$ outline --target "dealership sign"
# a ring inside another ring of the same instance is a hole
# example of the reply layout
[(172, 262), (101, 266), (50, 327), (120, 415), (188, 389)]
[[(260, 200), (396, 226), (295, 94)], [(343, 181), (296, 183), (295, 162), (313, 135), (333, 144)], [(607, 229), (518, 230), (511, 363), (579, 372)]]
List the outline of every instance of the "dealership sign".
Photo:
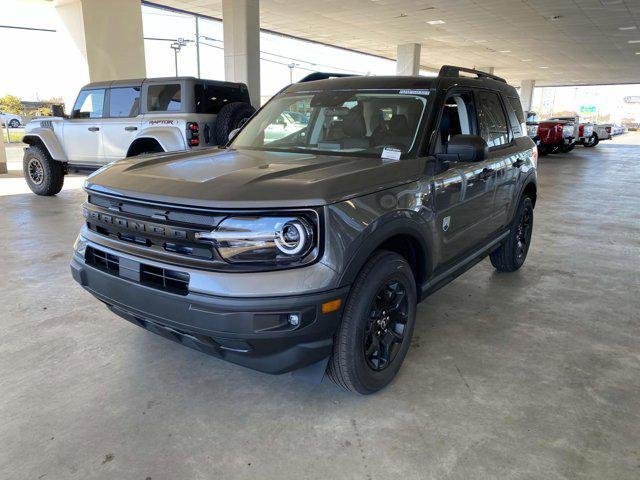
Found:
[(581, 105), (580, 108), (580, 113), (583, 114), (587, 114), (596, 113), (596, 106), (594, 105)]

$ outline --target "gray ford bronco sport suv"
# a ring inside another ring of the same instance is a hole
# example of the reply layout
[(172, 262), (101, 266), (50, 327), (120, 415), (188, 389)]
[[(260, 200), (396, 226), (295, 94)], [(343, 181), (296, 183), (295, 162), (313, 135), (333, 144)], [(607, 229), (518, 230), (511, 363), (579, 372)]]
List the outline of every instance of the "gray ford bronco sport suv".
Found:
[[(326, 373), (337, 385), (362, 394), (374, 393), (392, 381), (409, 349), (418, 302), (487, 256), (499, 272), (512, 272), (523, 266), (530, 244), (536, 192), (536, 147), (529, 137), (517, 92), (501, 78), (473, 70), (444, 66), (437, 77), (330, 77), (317, 74), (280, 92), (246, 123), (225, 147), (120, 160), (92, 174), (86, 181), (85, 222), (77, 239), (71, 267), (74, 278), (115, 313), (137, 325), (182, 344), (256, 370), (276, 374), (297, 370), (320, 379)], [(299, 112), (309, 119), (299, 129), (277, 139), (264, 134), (277, 125), (283, 112)]]

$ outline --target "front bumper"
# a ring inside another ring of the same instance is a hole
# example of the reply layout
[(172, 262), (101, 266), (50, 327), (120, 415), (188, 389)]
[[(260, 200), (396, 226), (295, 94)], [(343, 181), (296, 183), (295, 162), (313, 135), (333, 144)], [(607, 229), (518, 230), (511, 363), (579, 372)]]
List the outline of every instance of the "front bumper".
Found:
[[(326, 358), (331, 354), (334, 334), (339, 324), (349, 287), (318, 293), (287, 296), (253, 298), (220, 297), (190, 291), (182, 295), (146, 286), (132, 279), (130, 270), (109, 272), (87, 264), (83, 256), (76, 251), (71, 262), (71, 271), (74, 279), (115, 313), (129, 321), (150, 331), (187, 346), (237, 364), (267, 373), (280, 374), (310, 365)], [(322, 313), (322, 303), (340, 299), (340, 308), (329, 313)], [(293, 327), (288, 320), (290, 314), (299, 315), (299, 325)]]

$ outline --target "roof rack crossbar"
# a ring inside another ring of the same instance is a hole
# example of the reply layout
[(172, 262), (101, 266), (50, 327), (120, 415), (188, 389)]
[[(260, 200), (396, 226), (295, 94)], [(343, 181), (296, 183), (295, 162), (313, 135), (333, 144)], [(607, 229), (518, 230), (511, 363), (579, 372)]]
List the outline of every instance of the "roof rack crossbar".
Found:
[(302, 78), (296, 83), (301, 83), (319, 80), (334, 78), (360, 76), (355, 74), (338, 73), (322, 72), (313, 72)]
[(488, 78), (505, 83), (507, 83), (505, 79), (501, 77), (491, 74), (477, 70), (463, 67), (448, 65), (443, 65), (439, 72), (439, 77), (460, 77), (460, 72), (464, 72), (477, 75), (478, 78)]

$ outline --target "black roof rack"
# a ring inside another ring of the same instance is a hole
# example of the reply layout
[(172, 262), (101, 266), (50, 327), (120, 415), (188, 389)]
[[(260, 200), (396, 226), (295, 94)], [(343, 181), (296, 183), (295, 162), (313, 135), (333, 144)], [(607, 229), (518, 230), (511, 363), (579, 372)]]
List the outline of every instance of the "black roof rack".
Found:
[(355, 74), (336, 73), (322, 72), (313, 72), (302, 78), (296, 83), (301, 83), (313, 81), (334, 78), (347, 77), (360, 76)]
[(492, 74), (473, 69), (456, 66), (448, 65), (443, 65), (439, 72), (439, 77), (460, 77), (460, 72), (463, 72), (477, 75), (478, 78), (488, 78), (505, 83), (507, 83), (505, 79)]

